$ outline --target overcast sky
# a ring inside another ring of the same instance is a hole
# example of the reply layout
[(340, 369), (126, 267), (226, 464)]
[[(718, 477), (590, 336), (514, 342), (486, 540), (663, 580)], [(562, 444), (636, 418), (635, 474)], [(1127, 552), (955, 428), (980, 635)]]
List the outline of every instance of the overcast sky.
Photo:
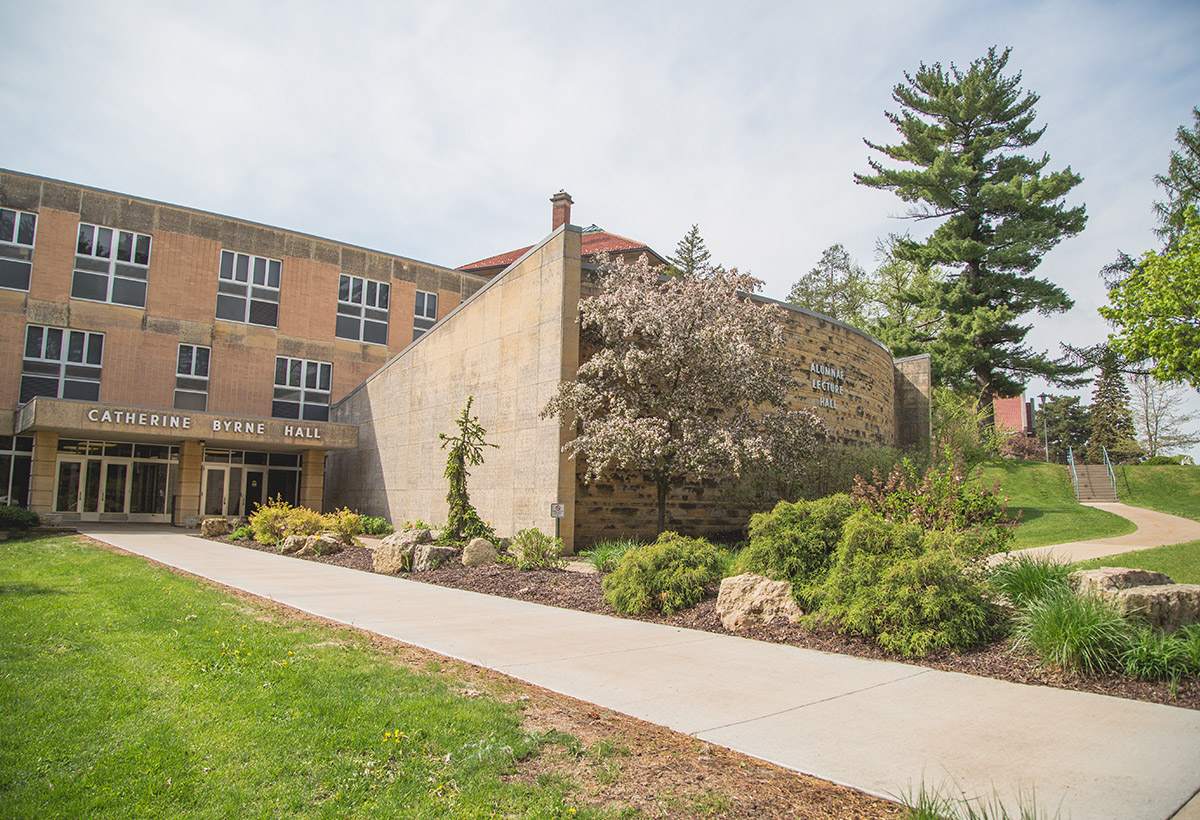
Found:
[(836, 241), (871, 268), (876, 238), (908, 229), (898, 197), (853, 184), (871, 153), (862, 140), (896, 141), (883, 111), (896, 109), (890, 90), (921, 62), (966, 65), (993, 45), (1012, 46), (1009, 73), (1021, 71), (1025, 89), (1039, 94), (1038, 123), (1049, 126), (1036, 150), (1050, 153), (1050, 171), (1069, 166), (1084, 178), (1069, 200), (1087, 204), (1088, 228), (1047, 255), (1038, 273), (1067, 289), (1077, 305), (1066, 317), (1032, 317), (1031, 343), (1039, 349), (1101, 341), (1108, 331), (1095, 309), (1105, 299), (1096, 272), (1122, 249), (1135, 255), (1155, 246), (1152, 176), (1165, 170), (1176, 130), (1200, 103), (1200, 2), (844, 2), (301, 2), (68, 2), (0, 3), (6, 70), (0, 74), (0, 167), (204, 209), (453, 267), (534, 242), (550, 231), (550, 195), (564, 187), (575, 199), (572, 221), (637, 238), (667, 255), (692, 223), (698, 223), (715, 259), (765, 279), (765, 294), (777, 298)]

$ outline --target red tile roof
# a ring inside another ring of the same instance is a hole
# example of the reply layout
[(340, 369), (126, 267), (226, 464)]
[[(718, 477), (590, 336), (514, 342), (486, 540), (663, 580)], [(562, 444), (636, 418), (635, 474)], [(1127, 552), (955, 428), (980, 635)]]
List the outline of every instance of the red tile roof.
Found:
[[(582, 233), (582, 256), (586, 258), (602, 252), (619, 253), (634, 251), (646, 251), (653, 257), (663, 261), (653, 250), (643, 243), (622, 236), (597, 229), (588, 229)], [(461, 266), (457, 270), (468, 272), (487, 269), (507, 267), (529, 251), (534, 246), (528, 246)]]

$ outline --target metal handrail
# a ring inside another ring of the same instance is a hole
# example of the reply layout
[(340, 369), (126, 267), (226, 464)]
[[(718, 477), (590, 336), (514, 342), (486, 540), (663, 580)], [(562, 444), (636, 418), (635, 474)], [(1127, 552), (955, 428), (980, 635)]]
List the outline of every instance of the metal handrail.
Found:
[(1102, 445), (1102, 451), (1105, 464), (1112, 489), (1114, 499), (1118, 499), (1115, 477), (1111, 462), (1108, 455), (1106, 447)]
[(1079, 497), (1079, 481), (1074, 458), (1073, 455), (1073, 449), (1069, 444), (1068, 449), (1068, 464), (1070, 468), (1074, 490), (1077, 500)]

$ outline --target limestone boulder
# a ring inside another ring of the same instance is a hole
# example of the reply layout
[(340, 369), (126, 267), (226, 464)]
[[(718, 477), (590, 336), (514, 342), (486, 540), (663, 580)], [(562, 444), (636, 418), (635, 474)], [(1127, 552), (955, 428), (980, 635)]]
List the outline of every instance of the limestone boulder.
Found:
[(791, 584), (784, 581), (774, 581), (762, 576), (748, 573), (723, 579), (720, 586), (716, 607), (718, 616), (727, 630), (732, 631), (754, 625), (769, 623), (781, 617), (795, 623), (804, 614), (793, 598)]
[(279, 551), (284, 554), (295, 554), (301, 551), (305, 546), (307, 539), (305, 536), (295, 535), (289, 535), (282, 540), (278, 545)]
[(464, 548), (461, 559), (464, 566), (478, 566), (492, 564), (496, 562), (498, 554), (496, 547), (487, 539), (475, 538)]
[(393, 537), (388, 535), (372, 553), (373, 568), (375, 572), (387, 574), (397, 574), (401, 572), (409, 572), (412, 566), (415, 547), (413, 543), (396, 539), (392, 541)]
[(1115, 599), (1124, 614), (1144, 620), (1150, 626), (1164, 632), (1172, 632), (1190, 624), (1200, 622), (1200, 585), (1167, 583), (1137, 586), (1120, 590), (1115, 595)]
[(343, 547), (341, 539), (334, 533), (327, 532), (307, 537), (302, 548), (295, 554), (299, 556), (323, 556), (332, 554), (342, 551)]
[(1103, 567), (1093, 570), (1081, 570), (1070, 573), (1069, 583), (1079, 594), (1097, 594), (1115, 600), (1115, 593), (1127, 588), (1150, 585), (1172, 584), (1173, 580), (1165, 574), (1143, 570), (1114, 567)]
[(215, 538), (225, 536), (231, 533), (233, 529), (231, 523), (227, 520), (223, 518), (206, 518), (201, 523), (201, 536), (207, 538)]
[(412, 571), (417, 572), (429, 571), (454, 558), (458, 553), (457, 548), (432, 544), (417, 544), (413, 556)]

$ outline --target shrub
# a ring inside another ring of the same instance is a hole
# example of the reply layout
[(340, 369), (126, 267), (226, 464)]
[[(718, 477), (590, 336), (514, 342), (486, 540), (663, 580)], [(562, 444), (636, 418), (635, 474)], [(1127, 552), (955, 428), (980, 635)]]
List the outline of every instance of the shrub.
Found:
[(1140, 462), (1141, 465), (1146, 466), (1181, 465), (1184, 457), (1181, 454), (1176, 456), (1152, 456)]
[(994, 589), (1005, 596), (1014, 608), (1021, 609), (1033, 601), (1050, 593), (1067, 587), (1071, 567), (1048, 554), (1032, 555), (1018, 551), (993, 570), (990, 581)]
[(363, 533), (374, 536), (384, 536), (394, 533), (394, 528), (384, 517), (361, 516)]
[(643, 546), (642, 542), (635, 539), (625, 539), (607, 540), (599, 541), (581, 556), (598, 572), (609, 573), (615, 570), (618, 563), (625, 553)]
[(1017, 646), (1031, 648), (1047, 664), (1067, 672), (1076, 671), (1096, 674), (1116, 670), (1129, 638), (1129, 627), (1115, 606), (1103, 598), (1093, 595), (1078, 595), (1069, 589), (1061, 589), (1033, 601), (1016, 618)]
[(322, 529), (336, 532), (344, 544), (353, 544), (355, 536), (363, 533), (363, 517), (356, 512), (350, 511), (347, 507), (322, 515)]
[(1123, 651), (1120, 660), (1127, 675), (1148, 680), (1175, 680), (1190, 672), (1192, 665), (1185, 636), (1178, 633), (1165, 635), (1153, 629), (1142, 627), (1134, 631)]
[(1192, 673), (1200, 676), (1200, 623), (1194, 623), (1181, 628), (1176, 634), (1182, 644), (1188, 659), (1189, 666)]
[(517, 568), (521, 570), (553, 569), (565, 567), (568, 561), (561, 556), (564, 549), (562, 539), (546, 535), (536, 528), (520, 530), (512, 540), (509, 547), (509, 551)]
[(0, 505), (0, 531), (26, 531), (36, 526), (41, 522), (37, 514), (21, 507), (9, 505)]
[(848, 495), (840, 494), (813, 501), (779, 502), (771, 512), (754, 514), (749, 525), (750, 544), (740, 553), (737, 566), (740, 570), (792, 582), (801, 605), (807, 605), (805, 588), (821, 581), (827, 573), (841, 536), (842, 525), (856, 508)]
[(231, 540), (238, 540), (250, 538), (254, 538), (253, 529), (247, 525), (242, 525), (235, 529), (230, 536)]
[(327, 529), (327, 519), (320, 513), (305, 507), (291, 507), (288, 512), (284, 523), (284, 527), (286, 535), (310, 536), (319, 534)]
[(284, 539), (288, 533), (286, 525), (292, 506), (278, 496), (263, 504), (259, 504), (253, 513), (249, 516), (248, 522), (256, 541), (267, 546), (274, 546)]
[(946, 649), (962, 650), (986, 642), (998, 632), (999, 610), (986, 600), (979, 586), (964, 571), (962, 555), (971, 553), (970, 534), (925, 530), (917, 524), (892, 522), (865, 508), (846, 520), (833, 565), (820, 590), (820, 616), (834, 620), (842, 632), (852, 632), (875, 639), (881, 647), (910, 657)]
[(656, 542), (628, 552), (621, 558), (615, 571), (604, 579), (603, 587), (605, 599), (619, 612), (626, 614), (639, 614), (656, 611), (669, 615), (695, 605), (702, 598), (705, 586), (719, 579), (721, 566), (716, 547), (703, 538), (687, 538), (673, 532), (663, 532)]

